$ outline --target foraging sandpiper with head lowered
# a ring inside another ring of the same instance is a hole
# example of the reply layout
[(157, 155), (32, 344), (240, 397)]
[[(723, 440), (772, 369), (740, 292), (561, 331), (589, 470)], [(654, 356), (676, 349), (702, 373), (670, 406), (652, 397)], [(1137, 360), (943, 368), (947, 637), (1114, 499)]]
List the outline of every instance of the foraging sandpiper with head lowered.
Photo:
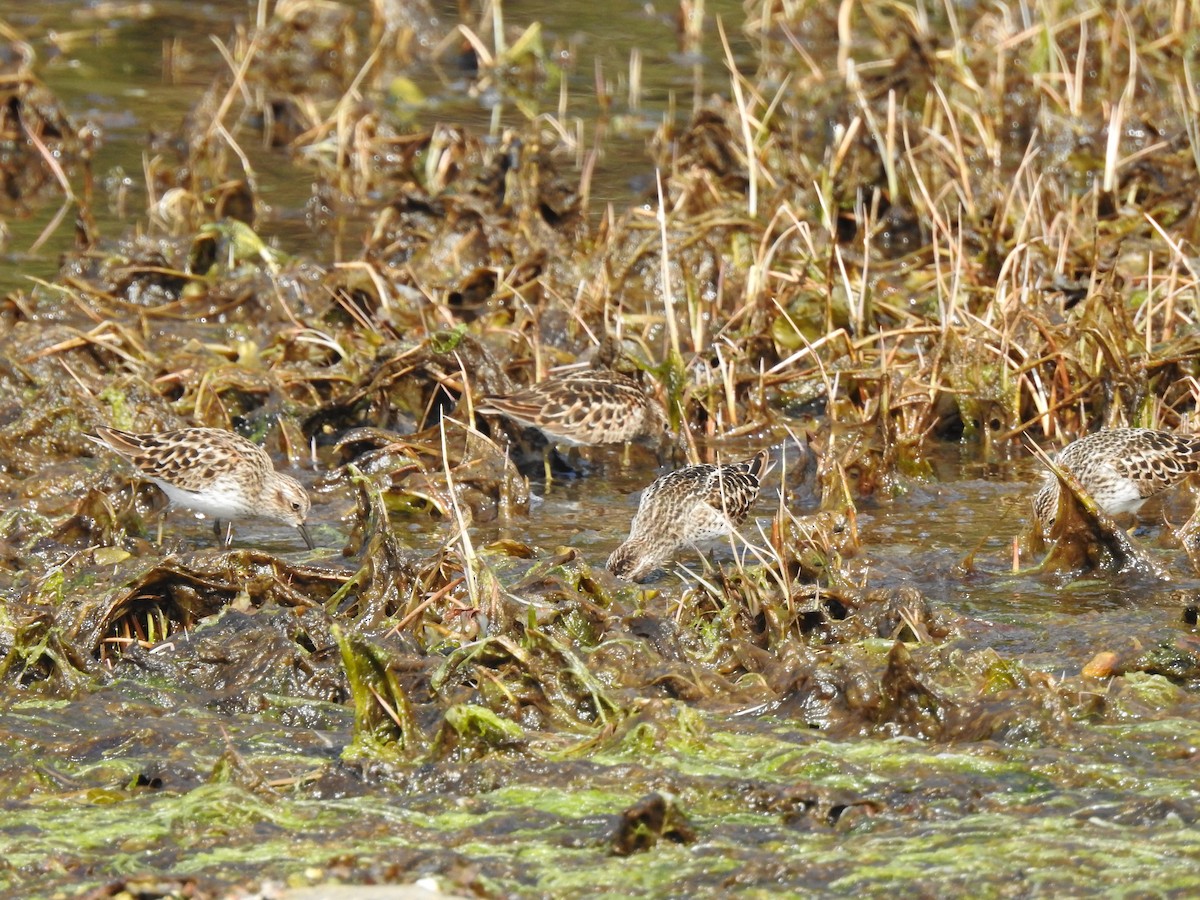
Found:
[(668, 423), (664, 409), (639, 380), (608, 368), (599, 367), (555, 375), (511, 395), (483, 398), (476, 408), (476, 412), (504, 416), (523, 426), (539, 429), (550, 442), (581, 446), (638, 442), (659, 445), (668, 434)]
[[(1169, 489), (1200, 469), (1200, 436), (1173, 433), (1143, 428), (1116, 428), (1099, 431), (1074, 441), (1058, 453), (1055, 459), (1057, 465), (1071, 472), (1102, 511), (1109, 515), (1135, 512), (1150, 498)], [(1048, 534), (1056, 519), (1060, 492), (1059, 480), (1049, 471), (1032, 502), (1034, 511), (1044, 533)]]
[(310, 507), (310, 498), (302, 486), (291, 476), (277, 472), (267, 452), (239, 435), (219, 429), (198, 427), (158, 433), (136, 434), (102, 426), (87, 437), (94, 442), (114, 451), (131, 463), (166, 494), (172, 504), (188, 508), (214, 518), (214, 531), (220, 536), (221, 520), (229, 523), (222, 543), (228, 548), (232, 538), (232, 519), (261, 517), (280, 521), (297, 528), (309, 549), (315, 548), (305, 523)]
[(643, 493), (632, 522), (629, 537), (609, 557), (606, 568), (616, 576), (639, 582), (670, 561), (678, 551), (731, 533), (747, 516), (760, 491), (762, 480), (769, 469), (769, 452), (764, 449), (749, 459), (726, 465), (694, 465), (672, 472), (655, 480)]

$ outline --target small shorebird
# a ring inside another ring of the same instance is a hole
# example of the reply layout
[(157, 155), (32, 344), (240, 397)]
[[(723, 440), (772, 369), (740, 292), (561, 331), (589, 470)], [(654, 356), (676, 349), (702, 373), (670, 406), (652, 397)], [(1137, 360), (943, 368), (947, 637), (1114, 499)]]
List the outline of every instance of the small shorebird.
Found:
[(640, 582), (656, 569), (666, 564), (679, 550), (729, 534), (745, 519), (760, 490), (762, 480), (769, 468), (769, 454), (765, 449), (749, 459), (726, 465), (699, 465), (687, 467), (658, 478), (644, 492), (632, 522), (629, 537), (609, 557), (606, 568), (616, 576)]
[(579, 446), (638, 442), (660, 447), (669, 430), (665, 411), (638, 380), (607, 368), (593, 368), (553, 376), (511, 395), (482, 398), (475, 412), (504, 416), (523, 426), (539, 429), (550, 442)]
[(190, 428), (158, 433), (136, 434), (102, 426), (86, 438), (118, 453), (161, 489), (172, 503), (214, 517), (214, 532), (221, 538), (220, 522), (225, 519), (228, 524), (223, 540), (225, 548), (232, 542), (232, 519), (257, 516), (277, 520), (297, 528), (309, 549), (315, 548), (305, 523), (311, 502), (305, 490), (292, 476), (276, 472), (267, 451), (235, 433), (213, 428)]
[[(1102, 510), (1109, 515), (1136, 512), (1146, 500), (1174, 486), (1200, 469), (1200, 437), (1141, 428), (1119, 428), (1099, 431), (1074, 441), (1057, 454), (1055, 461), (1059, 466), (1070, 471)], [(1057, 477), (1049, 471), (1032, 502), (1034, 511), (1044, 532), (1048, 534), (1056, 519), (1060, 488)]]

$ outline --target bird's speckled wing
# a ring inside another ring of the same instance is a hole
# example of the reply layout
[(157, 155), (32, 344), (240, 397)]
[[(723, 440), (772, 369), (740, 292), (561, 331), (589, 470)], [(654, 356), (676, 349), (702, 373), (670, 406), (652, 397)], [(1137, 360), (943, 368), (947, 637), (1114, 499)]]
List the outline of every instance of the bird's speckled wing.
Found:
[(762, 451), (751, 459), (720, 467), (709, 467), (713, 470), (707, 474), (703, 496), (705, 502), (716, 510), (725, 513), (735, 525), (743, 521), (759, 494), (762, 476), (766, 470), (768, 458), (766, 451)]
[(479, 412), (501, 414), (529, 427), (535, 427), (562, 439), (582, 444), (621, 443), (636, 438), (645, 431), (650, 401), (641, 385), (631, 378), (608, 370), (595, 370), (551, 378), (506, 397), (486, 398), (479, 406)]
[(230, 475), (239, 465), (239, 460), (254, 460), (258, 468), (273, 469), (269, 457), (263, 449), (238, 435), (220, 429), (198, 428), (148, 434), (134, 434), (110, 428), (97, 428), (97, 436), (100, 441), (127, 459), (145, 476), (167, 482), (183, 490), (197, 492)]
[(1148, 498), (1176, 484), (1189, 475), (1200, 471), (1200, 437), (1157, 431), (1139, 431), (1135, 432), (1138, 439), (1135, 445), (1129, 447), (1129, 452), (1112, 460), (1115, 469), (1136, 483), (1141, 496)]

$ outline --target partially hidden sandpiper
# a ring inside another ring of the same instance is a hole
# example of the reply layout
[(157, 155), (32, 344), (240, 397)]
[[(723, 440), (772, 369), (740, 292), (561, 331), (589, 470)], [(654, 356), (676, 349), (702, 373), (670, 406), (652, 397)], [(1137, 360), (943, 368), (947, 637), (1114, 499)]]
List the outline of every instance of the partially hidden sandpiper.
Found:
[(643, 493), (632, 522), (629, 537), (608, 557), (607, 568), (614, 575), (637, 582), (645, 580), (653, 571), (666, 565), (678, 551), (730, 534), (746, 517), (759, 494), (762, 479), (769, 469), (769, 452), (764, 449), (751, 458), (727, 465), (696, 465), (672, 472), (655, 480)]
[(114, 451), (131, 463), (166, 494), (172, 504), (188, 508), (214, 518), (214, 530), (220, 537), (222, 520), (228, 523), (222, 544), (228, 548), (232, 539), (232, 519), (261, 517), (280, 521), (297, 528), (309, 549), (315, 548), (305, 523), (310, 507), (310, 498), (302, 486), (291, 476), (277, 472), (266, 451), (237, 434), (214, 428), (190, 428), (158, 433), (137, 434), (103, 426), (85, 437)]
[(592, 368), (553, 376), (511, 395), (483, 398), (475, 409), (479, 413), (505, 416), (520, 425), (539, 429), (550, 442), (581, 446), (638, 442), (660, 447), (667, 434), (668, 425), (664, 409), (640, 381), (608, 368)]
[[(1135, 512), (1150, 498), (1169, 489), (1200, 469), (1200, 436), (1173, 433), (1143, 428), (1117, 428), (1099, 431), (1074, 441), (1057, 454), (1055, 461), (1059, 466), (1071, 472), (1102, 511), (1109, 515)], [(1060, 489), (1058, 479), (1049, 471), (1032, 502), (1034, 511), (1044, 533), (1048, 534), (1056, 519)]]

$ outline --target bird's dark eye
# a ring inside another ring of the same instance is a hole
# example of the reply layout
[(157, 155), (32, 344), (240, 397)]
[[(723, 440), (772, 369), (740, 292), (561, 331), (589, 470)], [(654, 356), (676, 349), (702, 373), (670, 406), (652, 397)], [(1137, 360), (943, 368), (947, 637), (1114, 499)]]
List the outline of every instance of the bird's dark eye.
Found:
[(301, 503), (297, 501), (292, 501), (292, 507), (293, 511), (300, 511), (301, 507)]

